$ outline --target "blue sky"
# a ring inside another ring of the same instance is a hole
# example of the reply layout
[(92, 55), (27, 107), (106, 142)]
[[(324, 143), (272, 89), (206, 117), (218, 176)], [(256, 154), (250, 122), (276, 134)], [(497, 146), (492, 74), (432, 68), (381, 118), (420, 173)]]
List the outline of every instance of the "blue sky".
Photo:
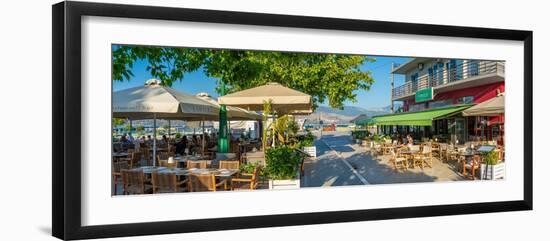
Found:
[[(370, 70), (375, 81), (369, 91), (361, 90), (356, 90), (357, 98), (357, 102), (353, 103), (349, 101), (344, 105), (356, 106), (366, 108), (371, 108), (384, 107), (390, 105), (390, 95), (391, 63), (402, 64), (411, 58), (396, 57), (369, 56), (377, 60), (371, 63), (366, 63), (361, 66), (361, 70)], [(216, 79), (207, 77), (201, 70), (189, 73), (186, 73), (183, 80), (174, 82), (172, 88), (186, 93), (193, 94), (201, 92), (206, 92), (215, 97), (219, 95), (215, 91)], [(133, 66), (132, 71), (134, 75), (129, 81), (125, 80), (122, 82), (113, 82), (113, 89), (114, 91), (143, 85), (145, 81), (152, 78), (151, 74), (146, 69), (147, 61), (137, 61)], [(395, 85), (398, 86), (403, 83), (404, 77), (396, 74), (395, 79)]]

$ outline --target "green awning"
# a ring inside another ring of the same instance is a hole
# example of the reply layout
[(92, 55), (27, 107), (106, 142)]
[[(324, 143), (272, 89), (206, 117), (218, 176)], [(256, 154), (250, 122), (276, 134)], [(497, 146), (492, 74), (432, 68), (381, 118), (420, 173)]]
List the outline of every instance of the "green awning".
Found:
[(376, 124), (374, 123), (372, 118), (364, 118), (366, 119), (361, 119), (353, 122), (357, 125), (372, 125)]
[(456, 106), (434, 109), (422, 111), (414, 112), (409, 112), (399, 113), (373, 117), (372, 120), (375, 125), (381, 125), (414, 126), (431, 126), (433, 120), (459, 112), (466, 109), (472, 105), (462, 105), (460, 106)]

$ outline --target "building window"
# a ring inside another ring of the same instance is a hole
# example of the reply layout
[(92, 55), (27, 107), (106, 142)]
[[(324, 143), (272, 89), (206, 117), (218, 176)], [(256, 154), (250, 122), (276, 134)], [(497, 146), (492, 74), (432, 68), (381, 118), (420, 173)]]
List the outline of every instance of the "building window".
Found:
[(460, 104), (470, 104), (474, 103), (474, 97), (472, 96), (463, 96), (465, 97), (461, 97), (457, 99), (457, 103)]
[(415, 73), (411, 75), (412, 88), (414, 92), (415, 91), (418, 89), (418, 75), (419, 77), (418, 73)]
[(475, 76), (479, 75), (479, 67), (480, 61), (478, 60), (469, 60), (468, 67), (468, 75), (471, 76)]
[(423, 103), (419, 103), (421, 104), (414, 104), (409, 106), (409, 111), (418, 111), (426, 109), (425, 108), (425, 104)]
[(435, 101), (431, 102), (428, 104), (430, 109), (437, 108), (439, 108), (452, 105), (452, 100), (438, 100), (440, 101)]

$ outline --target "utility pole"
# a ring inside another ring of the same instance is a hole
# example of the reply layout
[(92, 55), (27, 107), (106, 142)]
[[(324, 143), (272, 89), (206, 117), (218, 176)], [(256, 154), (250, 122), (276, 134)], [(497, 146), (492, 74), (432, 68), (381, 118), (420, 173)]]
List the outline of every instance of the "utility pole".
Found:
[(391, 65), (391, 87), (390, 92), (391, 90), (390, 96), (390, 100), (391, 104), (390, 109), (391, 113), (395, 113), (394, 110), (393, 94), (394, 86), (394, 72), (393, 74), (394, 68), (394, 62), (392, 62)]

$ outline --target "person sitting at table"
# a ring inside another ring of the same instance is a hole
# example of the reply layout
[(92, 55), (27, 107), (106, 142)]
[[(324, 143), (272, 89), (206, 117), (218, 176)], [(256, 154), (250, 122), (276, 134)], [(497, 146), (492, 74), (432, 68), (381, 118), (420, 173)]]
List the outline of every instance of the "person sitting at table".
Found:
[(176, 151), (175, 149), (176, 154), (185, 155), (185, 150), (188, 146), (188, 141), (186, 136), (183, 136), (177, 144), (176, 142)]
[(126, 135), (127, 134), (124, 134), (121, 136), (119, 141), (124, 144), (125, 143), (128, 141)]
[(131, 133), (128, 133), (128, 140), (129, 142), (133, 142), (134, 140), (134, 138)]
[(414, 142), (412, 136), (409, 134), (408, 133), (406, 138), (407, 142), (407, 146), (410, 147), (414, 144)]

